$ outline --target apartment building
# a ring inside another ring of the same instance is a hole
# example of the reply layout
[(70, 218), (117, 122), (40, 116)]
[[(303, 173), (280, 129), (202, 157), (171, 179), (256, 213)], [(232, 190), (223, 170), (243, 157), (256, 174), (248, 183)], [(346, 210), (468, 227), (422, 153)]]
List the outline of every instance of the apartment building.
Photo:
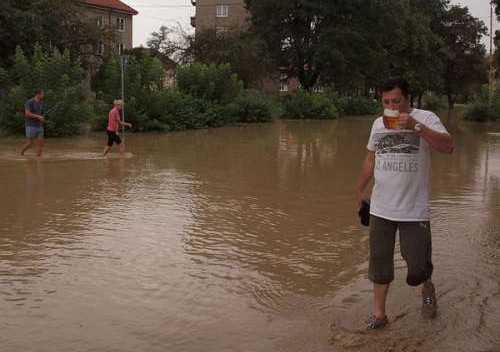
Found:
[(248, 13), (244, 6), (245, 6), (244, 0), (191, 0), (191, 2), (196, 8), (196, 15), (191, 18), (191, 25), (196, 28), (196, 32), (207, 30), (214, 30), (218, 33), (238, 29), (242, 29), (246, 28), (248, 21)]
[[(191, 0), (191, 2), (196, 8), (195, 16), (191, 17), (191, 24), (195, 29), (196, 33), (207, 30), (213, 30), (217, 33), (224, 33), (228, 31), (241, 30), (247, 29), (249, 25), (250, 15), (246, 9), (244, 0)], [(255, 88), (270, 94), (286, 94), (297, 90), (299, 86), (298, 81), (294, 78), (289, 78), (286, 73), (286, 70), (281, 70), (277, 69), (276, 74), (260, 82), (255, 83)]]
[(133, 45), (132, 37), (133, 31), (133, 16), (139, 14), (136, 10), (119, 0), (76, 0), (82, 9), (82, 16), (85, 16), (90, 22), (94, 22), (96, 26), (105, 29), (109, 29), (113, 31), (112, 40), (108, 40), (104, 39), (95, 45), (95, 53), (104, 57), (108, 56), (115, 52), (121, 53), (125, 50), (132, 49)]

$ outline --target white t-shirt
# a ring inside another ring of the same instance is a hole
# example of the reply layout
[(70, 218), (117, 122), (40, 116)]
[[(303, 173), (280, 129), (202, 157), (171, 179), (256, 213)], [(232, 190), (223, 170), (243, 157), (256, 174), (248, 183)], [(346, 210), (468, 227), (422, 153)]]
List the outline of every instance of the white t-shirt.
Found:
[[(371, 198), (370, 213), (376, 216), (395, 221), (424, 221), (429, 220), (429, 205), (431, 158), (429, 144), (412, 130), (392, 130), (386, 129), (383, 123), (383, 117), (379, 117), (373, 124), (367, 149), (375, 152), (375, 160), (374, 175), (375, 183)], [(448, 133), (441, 121), (434, 113), (425, 110), (413, 109), (410, 114), (416, 121), (437, 132)]]

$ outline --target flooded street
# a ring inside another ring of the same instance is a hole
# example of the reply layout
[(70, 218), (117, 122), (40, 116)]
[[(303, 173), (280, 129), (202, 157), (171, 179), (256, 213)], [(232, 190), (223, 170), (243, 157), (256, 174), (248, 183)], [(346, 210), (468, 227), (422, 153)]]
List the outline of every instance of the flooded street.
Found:
[(47, 139), (45, 161), (15, 160), (23, 139), (1, 138), (0, 148), (0, 352), (136, 351), (249, 351), (254, 352), (357, 351), (500, 351), (500, 125), (467, 124), (452, 116), (444, 119), (455, 138), (455, 152), (451, 156), (434, 154), (431, 204), (433, 239), (434, 278), (439, 302), (439, 316), (430, 322), (420, 316), (420, 290), (405, 285), (406, 269), (398, 250), (396, 257), (396, 277), (388, 297), (389, 328), (373, 333), (359, 332), (371, 311), (371, 285), (367, 278), (368, 230), (359, 225), (355, 200), (355, 185), (373, 118), (349, 117), (336, 121), (294, 121), (165, 134), (126, 134), (128, 156), (122, 159), (98, 157), (106, 141), (104, 134), (60, 140)]

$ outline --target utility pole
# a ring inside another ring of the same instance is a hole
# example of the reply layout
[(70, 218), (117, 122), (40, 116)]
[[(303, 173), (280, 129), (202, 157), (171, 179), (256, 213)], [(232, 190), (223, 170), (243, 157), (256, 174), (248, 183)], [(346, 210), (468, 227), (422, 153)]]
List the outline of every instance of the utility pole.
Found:
[[(119, 58), (121, 73), (121, 98), (123, 103), (122, 106), (121, 114), (122, 122), (125, 122), (125, 86), (124, 82), (125, 78), (124, 76), (124, 72), (128, 63), (128, 56), (124, 55), (120, 55)], [(123, 141), (125, 138), (124, 129), (124, 125), (122, 125), (122, 135)]]

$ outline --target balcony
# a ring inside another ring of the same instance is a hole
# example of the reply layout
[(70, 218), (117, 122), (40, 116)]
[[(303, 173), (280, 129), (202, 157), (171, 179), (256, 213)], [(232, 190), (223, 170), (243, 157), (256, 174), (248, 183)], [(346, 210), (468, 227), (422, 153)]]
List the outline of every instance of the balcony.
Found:
[(196, 18), (195, 16), (191, 16), (190, 21), (191, 19), (191, 25), (192, 27), (196, 27)]
[(196, 6), (196, 0), (191, 0), (192, 5), (195, 6)]

